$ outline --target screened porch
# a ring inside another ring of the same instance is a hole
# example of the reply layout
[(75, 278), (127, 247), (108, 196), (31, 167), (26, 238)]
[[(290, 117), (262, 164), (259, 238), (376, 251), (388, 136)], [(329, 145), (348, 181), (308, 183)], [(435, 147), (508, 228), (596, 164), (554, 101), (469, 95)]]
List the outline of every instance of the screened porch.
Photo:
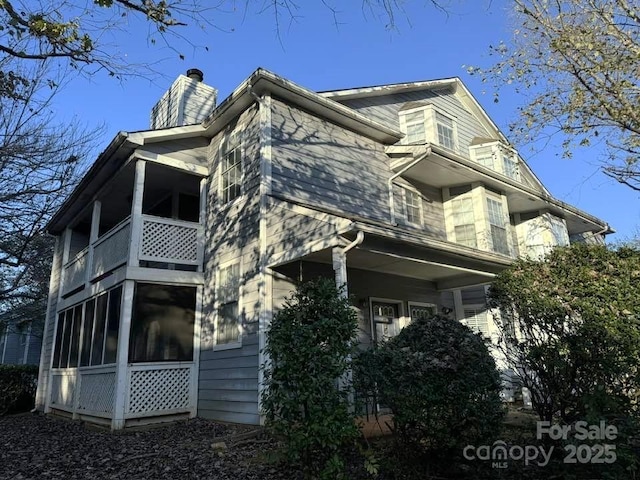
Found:
[(195, 416), (197, 404), (197, 366), (199, 338), (199, 317), (200, 287), (156, 284), (129, 280), (58, 313), (47, 410), (107, 425), (115, 429), (131, 425)]

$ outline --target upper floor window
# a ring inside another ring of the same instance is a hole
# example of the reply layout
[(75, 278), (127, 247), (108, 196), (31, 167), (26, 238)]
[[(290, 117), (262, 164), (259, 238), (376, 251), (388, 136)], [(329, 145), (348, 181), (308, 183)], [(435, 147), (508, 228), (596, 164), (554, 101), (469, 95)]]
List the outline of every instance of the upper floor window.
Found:
[(437, 128), (438, 144), (451, 150), (455, 150), (455, 145), (454, 124), (453, 119), (449, 117), (444, 115), (437, 111), (435, 111), (436, 127)]
[(240, 287), (240, 266), (238, 261), (222, 266), (219, 271), (218, 277), (217, 300), (216, 344), (225, 344), (239, 341), (240, 335), (239, 307)]
[(455, 242), (473, 248), (477, 248), (477, 243), (475, 221), (474, 208), (472, 195), (470, 187), (455, 187), (450, 189), (450, 193), (452, 198), (450, 201), (452, 213), (453, 231), (455, 238)]
[(399, 111), (399, 117), (401, 130), (405, 133), (404, 143), (409, 144), (434, 143), (451, 150), (457, 150), (457, 138), (455, 119), (438, 110), (432, 105), (425, 104), (424, 106)]
[(404, 195), (405, 213), (407, 222), (418, 225), (422, 225), (422, 199), (419, 193), (409, 189), (404, 188)]
[(508, 222), (503, 210), (502, 201), (498, 199), (487, 197), (487, 211), (491, 242), (493, 251), (499, 253), (506, 255), (510, 254), (507, 236), (507, 231)]
[(484, 166), (515, 180), (520, 180), (517, 155), (515, 151), (497, 141), (478, 145), (472, 145), (470, 148), (470, 157), (476, 162)]
[(240, 132), (233, 132), (225, 138), (222, 144), (220, 154), (219, 193), (220, 203), (225, 204), (233, 200), (242, 194), (242, 189), (243, 167), (240, 136)]
[(568, 246), (570, 242), (569, 241), (567, 229), (564, 221), (560, 218), (551, 215), (549, 216), (550, 224), (550, 230), (556, 245), (559, 246)]

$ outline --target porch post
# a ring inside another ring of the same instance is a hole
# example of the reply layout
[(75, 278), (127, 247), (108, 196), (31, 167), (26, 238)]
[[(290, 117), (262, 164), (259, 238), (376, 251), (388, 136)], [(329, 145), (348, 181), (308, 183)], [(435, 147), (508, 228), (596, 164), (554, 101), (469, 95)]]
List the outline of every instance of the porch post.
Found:
[(115, 382), (115, 397), (112, 424), (112, 430), (123, 429), (125, 422), (125, 414), (127, 394), (129, 389), (128, 372), (128, 355), (130, 332), (131, 320), (133, 307), (135, 282), (132, 280), (124, 280), (123, 297), (121, 308), (120, 325), (118, 339)]
[(65, 265), (69, 260), (71, 244), (71, 238), (73, 233), (71, 228), (66, 227), (63, 238), (63, 251), (61, 267), (60, 274), (60, 281), (58, 291), (58, 302), (62, 301), (62, 297), (65, 287), (66, 280), (65, 275)]
[(205, 242), (204, 240), (207, 216), (206, 214), (207, 210), (207, 178), (202, 178), (199, 187), (199, 225), (197, 243), (198, 241), (197, 250), (197, 260), (198, 258), (197, 272), (203, 272), (204, 256), (204, 246)]
[(87, 264), (85, 282), (88, 285), (93, 276), (94, 243), (98, 239), (101, 211), (101, 203), (99, 200), (95, 200), (93, 205), (90, 234), (87, 258)]
[(343, 287), (340, 294), (342, 297), (347, 298), (348, 296), (347, 285), (347, 272), (346, 253), (343, 248), (339, 247), (334, 247), (332, 250), (332, 260), (333, 268), (335, 275), (336, 288), (340, 288)]
[(139, 256), (140, 242), (142, 234), (142, 208), (144, 188), (146, 164), (145, 160), (137, 160), (135, 171), (131, 218), (131, 240), (128, 265), (134, 267), (139, 267)]

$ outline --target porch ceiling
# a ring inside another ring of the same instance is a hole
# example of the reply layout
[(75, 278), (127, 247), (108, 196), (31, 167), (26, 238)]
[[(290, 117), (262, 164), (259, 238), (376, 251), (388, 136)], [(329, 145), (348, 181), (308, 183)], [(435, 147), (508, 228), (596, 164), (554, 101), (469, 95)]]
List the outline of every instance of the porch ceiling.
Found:
[[(430, 281), (434, 282), (438, 290), (444, 290), (487, 283), (491, 282), (495, 274), (504, 267), (497, 265), (489, 267), (481, 262), (475, 262), (438, 252), (419, 249), (405, 245), (400, 246), (390, 242), (386, 242), (369, 236), (362, 245), (350, 250), (347, 255), (347, 268), (372, 271)], [(328, 248), (307, 255), (297, 260), (302, 260), (328, 264), (332, 263), (332, 250)]]

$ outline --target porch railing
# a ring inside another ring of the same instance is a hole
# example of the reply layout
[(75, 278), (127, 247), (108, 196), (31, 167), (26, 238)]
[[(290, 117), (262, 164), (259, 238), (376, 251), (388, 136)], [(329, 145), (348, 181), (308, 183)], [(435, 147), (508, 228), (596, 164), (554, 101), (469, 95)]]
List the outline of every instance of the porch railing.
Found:
[[(138, 259), (142, 261), (170, 264), (197, 266), (201, 265), (203, 260), (203, 245), (204, 231), (203, 226), (197, 223), (146, 215), (142, 215), (139, 238)], [(63, 267), (62, 278), (62, 295), (66, 294), (118, 267), (127, 263), (131, 247), (132, 233), (132, 218), (128, 217), (97, 239), (91, 246), (93, 250), (92, 256), (88, 254), (90, 247), (85, 248)], [(89, 260), (91, 256), (92, 258), (91, 266)]]

